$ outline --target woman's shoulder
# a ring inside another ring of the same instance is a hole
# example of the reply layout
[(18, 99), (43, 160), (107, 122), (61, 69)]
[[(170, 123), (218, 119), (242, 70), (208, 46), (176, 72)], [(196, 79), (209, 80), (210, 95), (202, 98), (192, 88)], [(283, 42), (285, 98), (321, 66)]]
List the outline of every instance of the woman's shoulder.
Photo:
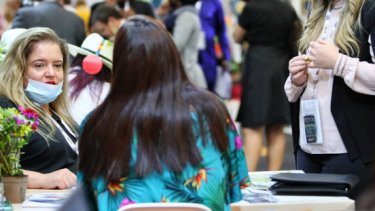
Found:
[(227, 112), (227, 108), (223, 99), (222, 99), (216, 94), (207, 90), (200, 90), (198, 96), (192, 105), (193, 109), (193, 111), (200, 111), (196, 113), (198, 114), (196, 115), (209, 116), (217, 116), (222, 117), (221, 120), (225, 121), (226, 117)]
[(374, 10), (375, 8), (375, 1), (371, 0), (365, 0), (363, 7), (364, 5), (364, 9), (370, 9)]
[(17, 107), (16, 104), (15, 104), (9, 99), (5, 97), (0, 97), (0, 107), (5, 108), (13, 107)]
[(371, 31), (375, 26), (375, 1), (371, 0), (367, 0), (364, 4), (361, 12), (361, 16), (363, 27), (364, 27), (366, 31)]
[(361, 11), (364, 16), (373, 18), (374, 16), (375, 18), (375, 1), (371, 0), (366, 0), (362, 8), (362, 11)]

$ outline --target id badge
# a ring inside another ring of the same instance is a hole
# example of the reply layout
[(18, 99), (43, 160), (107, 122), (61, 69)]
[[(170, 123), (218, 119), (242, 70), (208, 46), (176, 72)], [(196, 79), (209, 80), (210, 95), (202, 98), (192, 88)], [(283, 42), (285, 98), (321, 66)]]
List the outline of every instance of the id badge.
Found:
[(303, 141), (308, 144), (323, 144), (321, 125), (320, 119), (319, 104), (317, 99), (312, 99), (310, 100), (302, 100), (301, 103), (301, 110), (302, 122), (300, 125), (300, 131), (304, 139)]

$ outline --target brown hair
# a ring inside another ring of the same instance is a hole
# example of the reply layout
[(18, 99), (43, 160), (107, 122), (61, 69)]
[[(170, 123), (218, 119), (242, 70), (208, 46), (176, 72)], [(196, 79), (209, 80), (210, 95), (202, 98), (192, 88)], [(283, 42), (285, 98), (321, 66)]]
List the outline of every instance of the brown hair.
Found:
[[(226, 133), (226, 120), (228, 113), (222, 102), (214, 95), (207, 91), (195, 87), (189, 82), (184, 70), (179, 54), (171, 37), (167, 31), (154, 21), (143, 16), (133, 16), (119, 30), (115, 40), (113, 67), (115, 75), (109, 95), (102, 104), (94, 112), (84, 128), (79, 146), (80, 156), (79, 168), (87, 178), (102, 176), (110, 182), (133, 173), (137, 176), (144, 176), (154, 171), (161, 172), (164, 166), (175, 172), (180, 172), (189, 164), (197, 167), (202, 159), (200, 152), (195, 143), (199, 134), (205, 144), (209, 137), (221, 152), (227, 150), (228, 140)], [(132, 147), (137, 149), (132, 160)]]

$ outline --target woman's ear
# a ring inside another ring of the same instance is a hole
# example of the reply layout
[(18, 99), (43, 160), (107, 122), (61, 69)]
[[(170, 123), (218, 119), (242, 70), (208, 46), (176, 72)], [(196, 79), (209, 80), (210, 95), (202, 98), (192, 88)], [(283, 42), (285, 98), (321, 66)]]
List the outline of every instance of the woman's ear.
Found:
[(28, 84), (28, 80), (26, 76), (23, 76), (23, 87), (25, 90)]

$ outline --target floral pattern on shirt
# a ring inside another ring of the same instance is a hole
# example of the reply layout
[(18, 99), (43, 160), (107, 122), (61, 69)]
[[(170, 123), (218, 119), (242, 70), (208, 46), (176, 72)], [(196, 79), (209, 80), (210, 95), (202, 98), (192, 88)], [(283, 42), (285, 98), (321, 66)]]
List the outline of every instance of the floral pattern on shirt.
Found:
[[(230, 210), (230, 203), (242, 200), (241, 189), (250, 185), (241, 139), (232, 120), (228, 117), (227, 122), (227, 135), (229, 140), (228, 149), (224, 153), (217, 149), (209, 138), (204, 145), (202, 138), (198, 137), (197, 142), (197, 146), (201, 153), (203, 159), (200, 165), (196, 167), (189, 165), (179, 174), (174, 173), (165, 167), (164, 171), (160, 173), (155, 172), (143, 178), (139, 178), (130, 175), (126, 178), (122, 178), (115, 182), (108, 182), (99, 177), (92, 182), (97, 197), (98, 207), (100, 211), (115, 211), (120, 207), (135, 203), (158, 202), (187, 202), (204, 204), (209, 207), (214, 211), (218, 210)], [(132, 156), (133, 162), (136, 157), (136, 145), (137, 141), (135, 136), (132, 148)], [(197, 116), (193, 114), (192, 119), (197, 122)]]

